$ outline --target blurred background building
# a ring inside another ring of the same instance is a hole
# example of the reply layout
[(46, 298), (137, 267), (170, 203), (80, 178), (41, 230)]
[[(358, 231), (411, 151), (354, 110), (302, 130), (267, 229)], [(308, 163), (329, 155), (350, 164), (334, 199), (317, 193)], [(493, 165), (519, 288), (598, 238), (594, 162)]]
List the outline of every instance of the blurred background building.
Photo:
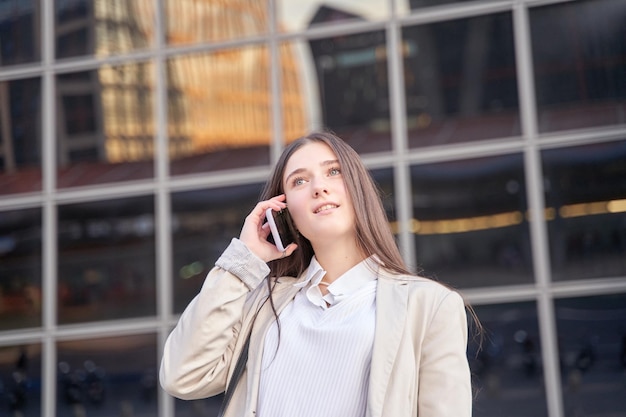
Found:
[(626, 376), (626, 3), (622, 0), (137, 0), (0, 0), (0, 416), (144, 416), (177, 417), (214, 415), (220, 398), (187, 402), (168, 397), (158, 387), (157, 372), (163, 341), (217, 257), (238, 232), (284, 144), (314, 129), (332, 128), (361, 154), (381, 189), (391, 223), (404, 257), (415, 270), (462, 290), (486, 328), (482, 351), (473, 339), (468, 350), (476, 390), (475, 417), (626, 416), (624, 397)]

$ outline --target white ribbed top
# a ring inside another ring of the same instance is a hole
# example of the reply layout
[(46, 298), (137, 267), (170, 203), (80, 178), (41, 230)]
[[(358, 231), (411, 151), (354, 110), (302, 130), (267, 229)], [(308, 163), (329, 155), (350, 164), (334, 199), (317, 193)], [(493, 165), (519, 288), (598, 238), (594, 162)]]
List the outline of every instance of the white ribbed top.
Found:
[(257, 417), (365, 417), (371, 358), (375, 326), (375, 306), (376, 274), (367, 264), (367, 260), (357, 265), (329, 286), (329, 291), (334, 291), (334, 303), (329, 309), (317, 304), (315, 297), (311, 298), (306, 292), (318, 284), (324, 273), (314, 259), (309, 269), (309, 284), (301, 290), (280, 315), (281, 333), (278, 349), (278, 328), (275, 322), (266, 335), (262, 364)]

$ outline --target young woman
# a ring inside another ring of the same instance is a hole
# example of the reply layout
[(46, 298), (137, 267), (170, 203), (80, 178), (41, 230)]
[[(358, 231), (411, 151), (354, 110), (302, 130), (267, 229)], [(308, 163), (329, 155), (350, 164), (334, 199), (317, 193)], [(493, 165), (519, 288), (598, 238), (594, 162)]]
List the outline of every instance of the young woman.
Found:
[[(231, 417), (389, 417), (457, 417), (472, 416), (472, 397), (469, 366), (466, 356), (467, 326), (465, 307), (461, 295), (434, 281), (410, 274), (397, 249), (376, 187), (356, 152), (335, 135), (321, 131), (296, 140), (285, 149), (258, 203), (245, 220), (239, 239), (233, 239), (208, 276), (199, 294), (189, 304), (165, 344), (160, 373), (161, 384), (169, 394), (182, 399), (197, 399), (224, 393), (246, 339), (250, 332), (249, 358), (224, 415)], [(288, 210), (297, 231), (296, 241), (281, 251), (267, 239), (270, 232), (265, 219), (267, 209)]]

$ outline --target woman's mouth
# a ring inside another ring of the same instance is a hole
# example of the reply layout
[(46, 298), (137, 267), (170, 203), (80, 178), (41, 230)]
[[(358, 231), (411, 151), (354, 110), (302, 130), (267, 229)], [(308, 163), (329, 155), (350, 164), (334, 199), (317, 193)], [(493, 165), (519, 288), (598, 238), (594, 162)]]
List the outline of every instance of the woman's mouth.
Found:
[(338, 207), (337, 205), (333, 204), (324, 204), (316, 209), (314, 212), (315, 214), (328, 210), (333, 209)]

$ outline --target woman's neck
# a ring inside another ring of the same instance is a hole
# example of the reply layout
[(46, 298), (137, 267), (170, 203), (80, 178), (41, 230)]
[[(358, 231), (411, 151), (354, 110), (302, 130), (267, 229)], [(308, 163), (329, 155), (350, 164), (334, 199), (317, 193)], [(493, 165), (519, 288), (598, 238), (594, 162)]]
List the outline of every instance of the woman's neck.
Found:
[(331, 283), (366, 258), (356, 244), (346, 244), (341, 242), (318, 244), (313, 246), (316, 258), (318, 262), (326, 272), (323, 281)]

